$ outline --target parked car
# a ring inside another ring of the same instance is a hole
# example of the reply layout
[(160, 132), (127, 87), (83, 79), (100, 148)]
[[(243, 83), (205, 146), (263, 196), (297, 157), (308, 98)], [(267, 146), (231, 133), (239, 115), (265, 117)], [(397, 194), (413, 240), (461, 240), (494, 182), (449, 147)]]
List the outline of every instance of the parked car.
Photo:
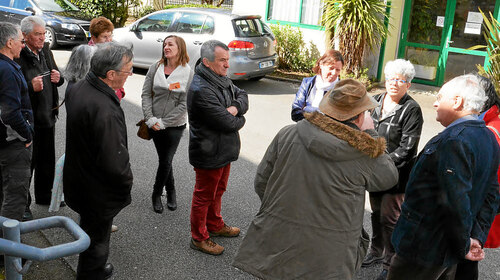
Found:
[(50, 43), (50, 47), (52, 48), (58, 45), (74, 45), (86, 43), (90, 37), (89, 29), (90, 23), (83, 13), (73, 4), (66, 0), (0, 0), (0, 21), (4, 21), (11, 22), (18, 25), (24, 17), (32, 15), (37, 15), (43, 18), (46, 23), (46, 41)]
[(227, 76), (232, 79), (248, 79), (257, 80), (274, 71), (276, 67), (277, 55), (275, 50), (276, 40), (269, 27), (257, 16), (244, 16), (232, 14), (227, 10), (203, 8), (175, 8), (152, 13), (136, 21), (127, 27), (115, 29), (113, 37), (115, 41), (133, 46), (134, 59), (133, 63), (134, 67), (147, 69), (152, 64), (160, 59), (162, 51), (162, 43), (165, 37), (172, 34), (178, 35), (185, 40), (190, 61), (189, 63), (192, 68), (200, 57), (200, 47), (207, 40), (216, 39), (228, 45), (230, 52), (230, 67)]

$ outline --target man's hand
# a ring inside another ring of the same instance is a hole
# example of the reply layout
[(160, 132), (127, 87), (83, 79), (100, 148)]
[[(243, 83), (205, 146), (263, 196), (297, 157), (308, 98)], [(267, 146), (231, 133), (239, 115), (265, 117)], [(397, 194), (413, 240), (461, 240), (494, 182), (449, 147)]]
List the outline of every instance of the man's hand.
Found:
[(35, 76), (37, 77), (33, 78), (31, 82), (32, 82), (33, 90), (35, 92), (39, 92), (43, 90), (43, 77), (41, 76)]
[(227, 108), (227, 110), (231, 115), (236, 116), (238, 113), (238, 111), (236, 107), (235, 106), (231, 106)]
[(485, 254), (480, 243), (477, 239), (470, 238), (471, 242), (470, 244), (470, 248), (468, 253), (465, 257), (465, 259), (472, 261), (480, 261), (485, 258)]
[(33, 141), (30, 142), (25, 144), (25, 146), (27, 149), (30, 145), (31, 147), (32, 142)]
[(52, 70), (51, 71), (51, 72), (50, 76), (51, 80), (52, 83), (56, 83), (57, 84), (60, 80), (60, 72), (54, 69)]

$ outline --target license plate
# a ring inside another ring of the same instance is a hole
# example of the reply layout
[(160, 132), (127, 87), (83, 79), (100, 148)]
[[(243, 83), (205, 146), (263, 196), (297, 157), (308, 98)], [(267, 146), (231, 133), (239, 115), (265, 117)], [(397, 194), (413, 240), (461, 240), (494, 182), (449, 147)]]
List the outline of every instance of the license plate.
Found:
[(259, 64), (259, 68), (265, 68), (272, 67), (273, 65), (273, 61), (265, 61), (260, 63)]

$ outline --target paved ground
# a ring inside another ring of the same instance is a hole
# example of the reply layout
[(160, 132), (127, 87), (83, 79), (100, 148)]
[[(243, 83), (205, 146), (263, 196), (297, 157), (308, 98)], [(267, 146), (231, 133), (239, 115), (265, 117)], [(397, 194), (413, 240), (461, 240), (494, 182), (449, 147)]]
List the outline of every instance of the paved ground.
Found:
[[(140, 105), (140, 92), (145, 72), (139, 71), (129, 79), (125, 87), (126, 96), (122, 103), (126, 116), (132, 169), (134, 174), (134, 186), (132, 192), (132, 204), (123, 210), (115, 219), (115, 223), (120, 229), (112, 235), (110, 260), (115, 267), (114, 279), (256, 279), (233, 268), (230, 263), (260, 203), (253, 189), (253, 179), (256, 168), (269, 143), (280, 128), (290, 123), (290, 106), (299, 84), (264, 79), (258, 82), (238, 82), (237, 85), (249, 93), (250, 109), (246, 116), (248, 121), (241, 132), (242, 146), (240, 159), (233, 164), (228, 189), (223, 198), (223, 214), (227, 223), (242, 228), (242, 236), (233, 239), (215, 238), (227, 249), (223, 255), (217, 257), (205, 255), (189, 248), (189, 210), (194, 182), (194, 172), (187, 159), (187, 130), (184, 134), (174, 160), (174, 174), (176, 181), (179, 208), (174, 212), (166, 210), (163, 214), (153, 213), (150, 199), (156, 166), (156, 153), (152, 142), (139, 139), (136, 135), (137, 128), (135, 124), (142, 116)], [(443, 129), (434, 119), (435, 115), (432, 105), (434, 97), (428, 94), (429, 89), (415, 85), (419, 93), (411, 94), (422, 106), (425, 119), (421, 148), (429, 139)], [(30, 270), (27, 279), (53, 279), (57, 276), (61, 279), (74, 279), (73, 271), (64, 269), (64, 262), (56, 262), (55, 267), (48, 267), (39, 271), (34, 269)], [(481, 263), (481, 279), (500, 279), (500, 250), (488, 250), (486, 260)], [(64, 153), (65, 139), (65, 112), (63, 107), (56, 129), (57, 138), (56, 145), (57, 157)], [(69, 236), (60, 229), (43, 231), (43, 236), (52, 244), (59, 244), (70, 240)], [(374, 279), (382, 268), (379, 266), (360, 270), (356, 279)], [(34, 218), (48, 217), (47, 207), (33, 205)], [(56, 62), (62, 67), (67, 60), (68, 51), (55, 51)], [(70, 217), (76, 220), (76, 214), (66, 207), (56, 214)], [(74, 270), (77, 263), (77, 257), (70, 257), (65, 260)], [(369, 216), (369, 206), (365, 216), (365, 227), (370, 231)]]

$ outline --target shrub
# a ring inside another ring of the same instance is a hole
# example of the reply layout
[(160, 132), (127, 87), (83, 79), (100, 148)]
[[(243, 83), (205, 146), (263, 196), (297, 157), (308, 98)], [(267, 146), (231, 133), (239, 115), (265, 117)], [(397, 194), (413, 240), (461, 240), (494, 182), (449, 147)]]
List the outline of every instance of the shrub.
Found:
[(359, 71), (359, 73), (357, 72), (350, 72), (346, 69), (345, 68), (341, 70), (340, 78), (342, 79), (346, 79), (351, 78), (349, 79), (354, 79), (364, 84), (367, 90), (369, 91), (372, 87), (373, 86), (372, 81), (369, 77), (368, 74), (369, 69), (368, 68), (364, 68)]
[(78, 7), (85, 13), (87, 17), (91, 18), (95, 18), (99, 16), (103, 16), (109, 19), (116, 27), (120, 27), (124, 25), (127, 20), (129, 16), (129, 8), (136, 6), (140, 4), (140, 0), (70, 0), (70, 2), (74, 4)]
[(302, 33), (299, 28), (293, 28), (287, 25), (280, 25), (278, 24), (270, 26), (276, 38), (277, 43), (276, 50), (278, 57), (278, 67), (279, 69), (310, 73), (317, 60), (320, 56), (320, 54), (316, 46), (313, 42), (309, 42), (309, 47), (306, 47)]

